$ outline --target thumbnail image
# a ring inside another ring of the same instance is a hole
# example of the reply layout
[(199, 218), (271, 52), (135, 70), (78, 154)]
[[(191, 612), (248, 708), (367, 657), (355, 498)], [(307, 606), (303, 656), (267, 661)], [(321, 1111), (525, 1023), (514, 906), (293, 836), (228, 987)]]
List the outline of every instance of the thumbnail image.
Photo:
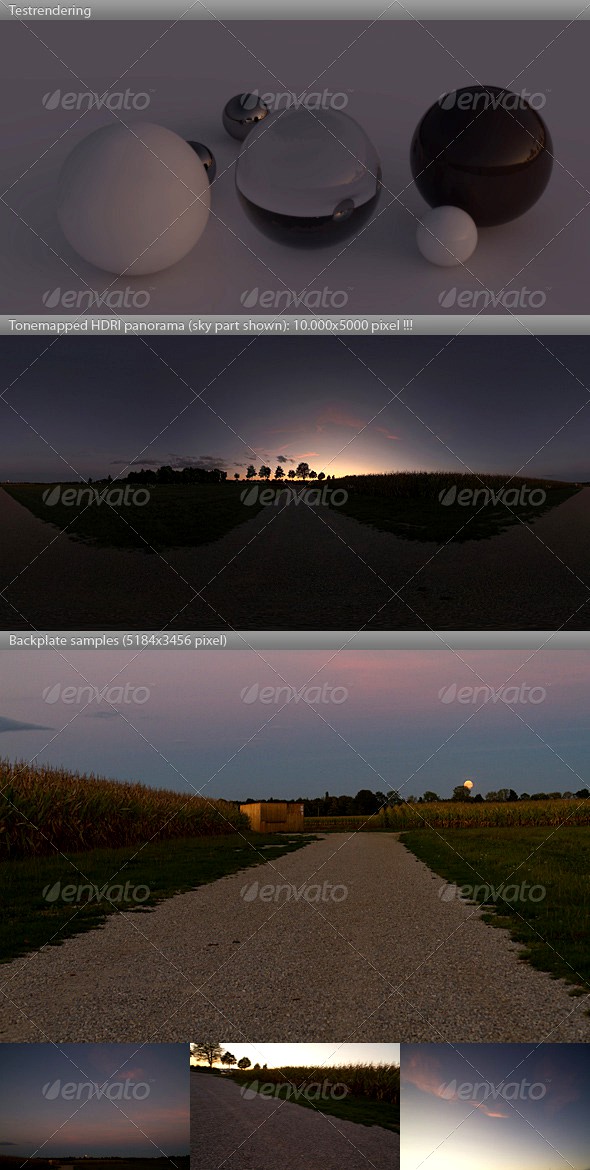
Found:
[(590, 580), (590, 422), (587, 376), (590, 342), (586, 337), (415, 337), (398, 340), (371, 338), (142, 339), (136, 338), (41, 339), (1, 338), (3, 366), (0, 443), (0, 618), (3, 628), (321, 630), (587, 629)]
[(327, 1170), (361, 1170), (368, 1165), (378, 1170), (396, 1170), (399, 1166), (400, 1072), (400, 1050), (397, 1044), (292, 1044), (192, 1042), (191, 1048), (191, 1163), (193, 1170), (215, 1170), (222, 1165), (231, 1170), (274, 1170), (279, 1165), (304, 1167), (320, 1165)]
[(0, 270), (3, 274), (0, 313), (190, 314), (319, 315), (470, 313), (506, 314), (579, 313), (587, 308), (582, 264), (590, 239), (588, 126), (579, 91), (590, 45), (587, 21), (419, 21), (409, 19), (232, 21), (118, 22), (116, 38), (108, 21), (41, 23), (33, 37), (23, 21), (6, 22), (0, 56), (4, 113), (0, 125)]
[(401, 1137), (402, 1162), (405, 1170), (417, 1170), (427, 1162), (435, 1170), (462, 1170), (475, 1164), (483, 1170), (491, 1170), (499, 1164), (530, 1170), (582, 1170), (588, 1164), (588, 1126), (587, 1105), (590, 1082), (590, 1064), (587, 1046), (554, 1044), (520, 1045), (485, 1044), (453, 1045), (435, 1043), (423, 1045), (403, 1045), (401, 1061)]
[(25, 1165), (34, 1170), (189, 1170), (190, 1113), (189, 1080), (186, 1071), (188, 1045), (145, 1043), (139, 1047), (121, 1044), (0, 1044), (0, 1065), (3, 1086), (0, 1137), (2, 1170), (20, 1170)]
[[(91, 1018), (94, 1038), (143, 1042), (146, 1034), (168, 1040), (260, 1033), (268, 1042), (328, 1040), (336, 1031), (374, 1043), (394, 1033), (403, 1041), (575, 1041), (589, 1038), (588, 868), (590, 829), (588, 694), (590, 683), (589, 651), (555, 648), (456, 650), (436, 644), (420, 649), (251, 650), (150, 647), (149, 635), (128, 650), (40, 648), (38, 635), (23, 635), (33, 646), (3, 650), (2, 781), (0, 882), (6, 910), (0, 928), (4, 1040), (84, 1039)], [(225, 1048), (236, 1057), (248, 1056), (233, 1039)]]

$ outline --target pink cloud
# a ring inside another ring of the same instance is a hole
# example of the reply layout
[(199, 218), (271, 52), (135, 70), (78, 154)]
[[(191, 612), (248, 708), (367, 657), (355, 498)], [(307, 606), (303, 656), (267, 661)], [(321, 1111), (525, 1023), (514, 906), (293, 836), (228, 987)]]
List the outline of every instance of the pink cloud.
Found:
[(372, 429), (382, 434), (387, 438), (393, 440), (399, 439), (399, 436), (392, 433), (385, 427), (381, 426), (373, 426), (369, 420), (361, 418), (338, 407), (327, 407), (320, 415), (316, 421), (316, 429), (321, 432), (329, 425), (349, 428), (358, 431), (367, 429)]

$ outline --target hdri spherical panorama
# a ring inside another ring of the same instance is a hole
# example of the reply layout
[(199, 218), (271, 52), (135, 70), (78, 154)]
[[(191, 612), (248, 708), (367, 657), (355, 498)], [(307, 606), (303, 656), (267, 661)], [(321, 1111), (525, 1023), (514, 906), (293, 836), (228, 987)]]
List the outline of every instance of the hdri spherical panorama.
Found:
[(299, 246), (330, 245), (356, 233), (368, 219), (376, 205), (381, 186), (381, 167), (376, 151), (362, 127), (348, 115), (332, 109), (311, 112), (306, 107), (274, 112), (250, 132), (239, 156), (236, 171), (236, 186), (242, 205), (249, 217), (264, 234), (283, 243)]
[(522, 96), (494, 86), (472, 86), (446, 95), (430, 107), (421, 120), (414, 134), (411, 146), (411, 169), (417, 188), (430, 206), (450, 205), (461, 209), (470, 215), (478, 227), (497, 225), (511, 221), (529, 210), (544, 192), (552, 171), (552, 144), (549, 132), (541, 116)]

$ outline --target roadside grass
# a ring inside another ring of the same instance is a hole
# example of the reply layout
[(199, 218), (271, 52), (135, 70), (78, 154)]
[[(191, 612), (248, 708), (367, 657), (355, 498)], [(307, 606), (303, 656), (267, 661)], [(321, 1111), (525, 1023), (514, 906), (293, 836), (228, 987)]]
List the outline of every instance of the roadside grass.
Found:
[[(162, 901), (248, 867), (259, 865), (305, 846), (314, 838), (302, 835), (239, 833), (221, 836), (184, 838), (141, 845), (0, 862), (0, 902), (4, 909), (0, 921), (0, 961), (6, 961), (37, 950), (47, 944), (58, 945), (67, 938), (103, 925), (109, 915), (120, 909), (124, 912), (146, 912)], [(112, 901), (99, 900), (88, 887), (80, 896), (80, 901), (66, 902), (60, 897), (64, 886), (97, 886), (99, 893), (106, 884)], [(120, 893), (113, 893), (113, 887), (124, 887), (128, 881), (131, 888), (148, 886), (149, 896), (139, 903), (132, 900), (115, 902)], [(54, 901), (47, 900), (43, 891), (51, 892)]]
[[(273, 1086), (272, 1097), (298, 1104), (325, 1114), (369, 1126), (376, 1125), (399, 1132), (400, 1112), (400, 1071), (398, 1065), (380, 1065), (362, 1064), (356, 1065), (281, 1068), (240, 1070), (233, 1068), (228, 1075), (244, 1088), (257, 1092), (261, 1086)], [(340, 1088), (335, 1096), (331, 1096), (331, 1087), (344, 1086), (350, 1091), (343, 1097)], [(270, 1096), (268, 1089), (259, 1095)]]
[[(149, 488), (150, 501), (142, 506), (134, 505), (111, 507), (107, 503), (68, 505), (58, 503), (50, 507), (43, 502), (43, 495), (52, 485), (44, 483), (3, 483), (2, 487), (18, 502), (25, 506), (37, 517), (82, 541), (109, 547), (141, 547), (148, 553), (151, 548), (196, 546), (213, 541), (254, 516), (262, 506), (254, 500), (248, 507), (239, 499), (245, 488), (245, 483), (129, 485), (129, 490)], [(107, 485), (95, 484), (97, 491), (108, 490)], [(111, 486), (125, 488), (125, 482)]]
[[(434, 472), (430, 473), (397, 473), (343, 478), (331, 486), (337, 488), (343, 487), (349, 492), (345, 504), (338, 504), (337, 509), (365, 524), (409, 540), (430, 541), (440, 544), (492, 538), (518, 522), (532, 523), (542, 514), (564, 502), (579, 490), (578, 485), (519, 478), (506, 476), (472, 475)], [(500, 501), (483, 503), (483, 494), (475, 505), (467, 506), (455, 502), (445, 506), (439, 500), (440, 493), (450, 489), (455, 483), (458, 489), (467, 488), (482, 492), (485, 484), (498, 493), (505, 483), (508, 490), (516, 492), (524, 483), (529, 488), (540, 487), (547, 493), (543, 504), (534, 506), (517, 502), (508, 506)]]
[[(552, 831), (546, 828), (508, 828), (445, 830), (444, 839), (437, 833), (426, 829), (403, 833), (399, 840), (437, 874), (460, 887), (472, 887), (469, 900), (483, 907), (485, 920), (494, 926), (509, 929), (512, 938), (524, 947), (519, 957), (534, 967), (571, 982), (573, 995), (590, 994), (590, 827), (565, 827)], [(522, 883), (545, 890), (532, 901)]]

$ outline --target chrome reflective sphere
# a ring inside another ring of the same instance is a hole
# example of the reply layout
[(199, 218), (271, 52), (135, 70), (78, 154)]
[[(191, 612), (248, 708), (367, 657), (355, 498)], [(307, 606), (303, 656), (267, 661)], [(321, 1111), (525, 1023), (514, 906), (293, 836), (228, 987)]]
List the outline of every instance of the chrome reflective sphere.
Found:
[(188, 141), (188, 145), (193, 149), (203, 164), (205, 168), (209, 184), (213, 183), (216, 173), (216, 161), (210, 149), (206, 146), (200, 143), (193, 141)]
[(224, 108), (222, 117), (224, 128), (235, 139), (243, 141), (254, 127), (267, 117), (269, 109), (257, 94), (240, 94), (230, 99)]
[(269, 114), (265, 120), (251, 131), (238, 159), (236, 170), (236, 186), (241, 202), (249, 217), (263, 233), (282, 242), (298, 246), (331, 244), (356, 233), (374, 210), (381, 188), (381, 167), (375, 148), (359, 124), (341, 111), (323, 109), (318, 113), (299, 107)]

